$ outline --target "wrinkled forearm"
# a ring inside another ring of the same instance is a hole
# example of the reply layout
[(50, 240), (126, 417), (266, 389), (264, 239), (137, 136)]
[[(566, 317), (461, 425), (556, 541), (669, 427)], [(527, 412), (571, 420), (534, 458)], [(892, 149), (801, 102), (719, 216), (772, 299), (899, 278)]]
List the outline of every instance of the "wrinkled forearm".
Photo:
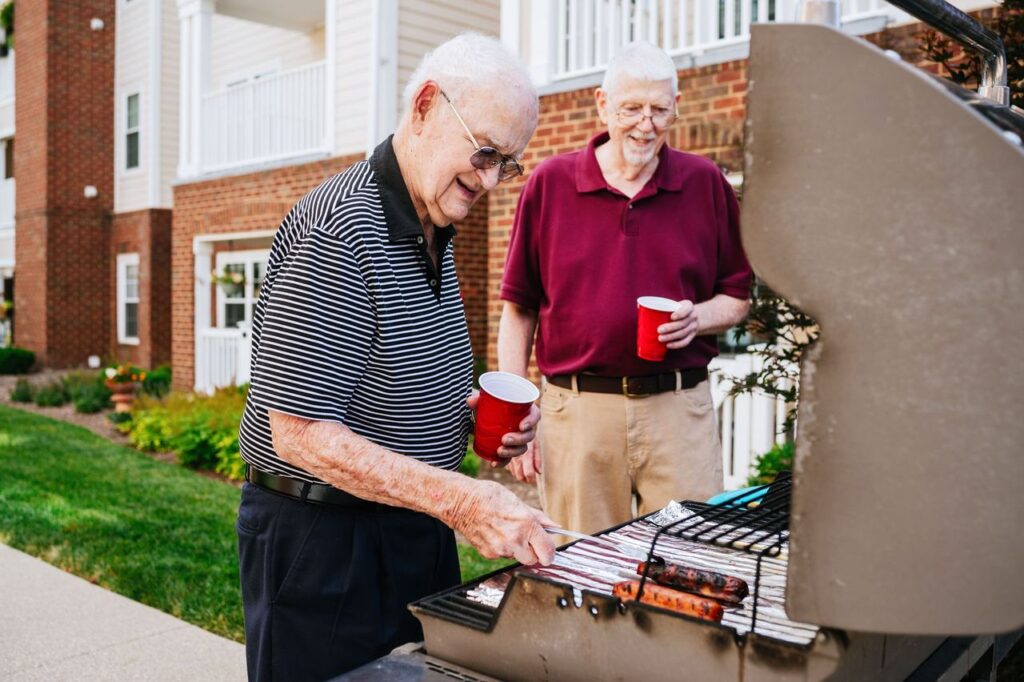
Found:
[(460, 474), (435, 467), (386, 449), (354, 433), (344, 425), (333, 422), (313, 421), (271, 411), (270, 420), (275, 450), (282, 459), (359, 498), (384, 504), (412, 509), (435, 517), (452, 527), (457, 519), (464, 520), (475, 513), (477, 505), (472, 502), (474, 481)]
[(504, 305), (499, 325), (497, 348), (499, 370), (526, 377), (527, 375), (534, 336), (537, 324), (537, 312), (507, 301)]
[(718, 294), (711, 299), (695, 306), (698, 319), (698, 335), (721, 334), (742, 321), (747, 315), (749, 308), (749, 301), (735, 298), (724, 294)]

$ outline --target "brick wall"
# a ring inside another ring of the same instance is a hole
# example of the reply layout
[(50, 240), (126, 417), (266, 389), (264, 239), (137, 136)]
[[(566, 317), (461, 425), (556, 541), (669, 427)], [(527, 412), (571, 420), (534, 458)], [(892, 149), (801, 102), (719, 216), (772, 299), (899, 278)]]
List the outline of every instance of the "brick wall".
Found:
[[(16, 274), (15, 307), (18, 322), (15, 343), (35, 351), (41, 363), (56, 367), (81, 365), (89, 354), (105, 355), (110, 339), (111, 292), (108, 280), (109, 255), (108, 240), (113, 190), (113, 68), (115, 4), (113, 0), (40, 0), (16, 3), (17, 45), (16, 80), (19, 84), (15, 107), (17, 184), (16, 189)], [(92, 31), (88, 24), (95, 16), (106, 22), (103, 31)], [(98, 197), (89, 200), (82, 195), (86, 184), (98, 188)]]
[[(110, 320), (111, 355), (118, 360), (149, 368), (170, 362), (171, 292), (171, 274), (170, 269), (172, 212), (167, 209), (151, 209), (118, 214), (113, 217), (110, 234), (111, 249), (108, 285), (114, 305)], [(139, 256), (139, 280), (138, 345), (119, 344), (117, 336), (116, 298), (116, 255), (136, 252)]]
[[(185, 391), (192, 387), (194, 379), (194, 275), (193, 238), (199, 235), (217, 235), (260, 230), (274, 230), (297, 200), (319, 183), (364, 158), (363, 154), (358, 154), (272, 170), (180, 185), (175, 188), (171, 246), (171, 359), (174, 370), (174, 387)], [(466, 220), (458, 226), (455, 253), (474, 351), (481, 354), (486, 350), (486, 296), (487, 202), (482, 200), (474, 207)]]
[(223, 234), (261, 230), (275, 230), (297, 200), (319, 183), (362, 159), (364, 155), (352, 155), (266, 171), (179, 185), (174, 188), (174, 208), (171, 230), (170, 265), (171, 269), (170, 332), (170, 349), (174, 387), (181, 390), (191, 390), (195, 379), (194, 275), (193, 238), (200, 235)]

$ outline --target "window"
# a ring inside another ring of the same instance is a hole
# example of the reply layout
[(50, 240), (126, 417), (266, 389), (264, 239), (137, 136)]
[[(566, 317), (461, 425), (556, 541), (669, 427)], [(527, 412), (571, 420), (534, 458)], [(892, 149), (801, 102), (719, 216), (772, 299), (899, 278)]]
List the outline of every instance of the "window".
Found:
[(117, 318), (118, 342), (122, 344), (139, 344), (139, 338), (139, 258), (137, 252), (128, 254), (119, 254), (116, 261), (117, 273), (116, 281), (117, 291)]
[(263, 249), (251, 251), (233, 251), (218, 253), (216, 259), (216, 272), (220, 275), (241, 275), (239, 285), (232, 282), (217, 286), (217, 326), (225, 328), (236, 328), (240, 322), (251, 326), (253, 310), (258, 299), (260, 288), (265, 272), (269, 253)]
[(125, 169), (134, 169), (139, 167), (140, 142), (139, 123), (140, 119), (139, 110), (139, 94), (135, 93), (128, 96), (126, 100), (126, 143), (125, 150), (126, 152), (125, 163)]

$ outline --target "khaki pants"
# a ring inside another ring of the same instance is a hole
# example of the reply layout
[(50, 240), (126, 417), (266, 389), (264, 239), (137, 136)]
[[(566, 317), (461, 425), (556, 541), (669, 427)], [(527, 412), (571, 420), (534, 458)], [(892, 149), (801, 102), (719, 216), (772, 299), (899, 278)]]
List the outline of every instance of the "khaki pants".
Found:
[(660, 509), (671, 500), (705, 500), (723, 489), (721, 448), (708, 381), (704, 381), (695, 387), (635, 398), (618, 395), (575, 391), (545, 382), (540, 405), (543, 414), (538, 438), (543, 462), (539, 485), (544, 511), (556, 522), (567, 529), (591, 533), (614, 526), (633, 518), (634, 497), (639, 515)]

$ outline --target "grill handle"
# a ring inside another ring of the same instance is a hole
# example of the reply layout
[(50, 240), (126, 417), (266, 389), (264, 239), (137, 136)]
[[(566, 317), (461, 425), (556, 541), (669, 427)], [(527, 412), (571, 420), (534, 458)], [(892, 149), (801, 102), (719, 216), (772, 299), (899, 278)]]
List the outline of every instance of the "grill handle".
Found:
[(978, 91), (980, 95), (1001, 106), (1008, 106), (1010, 101), (1010, 91), (1007, 85), (1007, 64), (1004, 46), (1000, 37), (960, 10), (944, 0), (887, 0), (892, 4), (960, 43), (981, 53), (984, 62), (981, 81)]

